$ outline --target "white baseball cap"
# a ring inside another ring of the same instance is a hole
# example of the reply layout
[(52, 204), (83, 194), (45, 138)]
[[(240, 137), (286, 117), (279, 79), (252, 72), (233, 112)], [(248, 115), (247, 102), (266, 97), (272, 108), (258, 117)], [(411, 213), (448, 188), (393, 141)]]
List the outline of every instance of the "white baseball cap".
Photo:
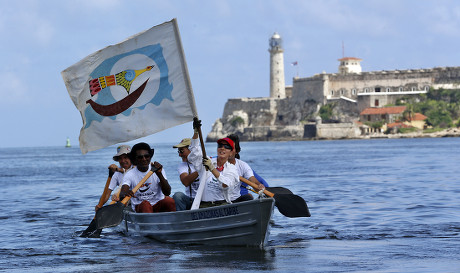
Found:
[(127, 155), (131, 152), (131, 147), (128, 145), (121, 145), (117, 147), (117, 153), (113, 158), (114, 161), (118, 161), (119, 157), (120, 156), (124, 154), (128, 154)]

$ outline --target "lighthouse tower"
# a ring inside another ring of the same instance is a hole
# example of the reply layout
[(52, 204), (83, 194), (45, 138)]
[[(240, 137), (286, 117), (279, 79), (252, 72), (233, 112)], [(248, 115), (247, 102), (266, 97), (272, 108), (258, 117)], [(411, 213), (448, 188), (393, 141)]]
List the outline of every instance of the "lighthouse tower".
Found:
[(279, 34), (275, 32), (269, 41), (270, 63), (270, 98), (286, 98), (285, 89), (284, 63), (284, 58), (283, 53), (284, 51), (282, 47), (282, 40)]

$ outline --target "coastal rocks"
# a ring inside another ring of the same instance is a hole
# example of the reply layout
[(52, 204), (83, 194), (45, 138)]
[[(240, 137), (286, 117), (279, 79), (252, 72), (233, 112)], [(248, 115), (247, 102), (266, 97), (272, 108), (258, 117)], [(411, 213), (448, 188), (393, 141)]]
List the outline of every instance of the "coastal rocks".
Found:
[(422, 131), (407, 133), (384, 134), (382, 133), (375, 133), (368, 135), (359, 137), (357, 138), (364, 139), (389, 138), (391, 139), (404, 138), (429, 138), (452, 137), (460, 137), (460, 128), (449, 128), (444, 130), (436, 132), (429, 133), (425, 133)]
[(230, 134), (237, 134), (241, 140), (250, 141), (292, 140), (301, 140), (304, 136), (304, 125), (309, 119), (313, 119), (318, 108), (314, 101), (307, 100), (301, 103), (297, 102), (293, 102), (290, 98), (283, 99), (265, 98), (241, 98), (237, 99), (229, 99), (225, 106), (223, 116), (214, 123), (211, 131), (207, 136), (206, 141), (215, 141)]

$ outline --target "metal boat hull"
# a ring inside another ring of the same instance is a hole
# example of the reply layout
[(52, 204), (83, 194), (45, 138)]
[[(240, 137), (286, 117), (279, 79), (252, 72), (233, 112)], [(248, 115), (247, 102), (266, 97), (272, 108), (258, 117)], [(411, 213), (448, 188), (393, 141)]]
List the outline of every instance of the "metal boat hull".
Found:
[(269, 223), (273, 213), (274, 203), (274, 198), (261, 198), (259, 199), (215, 207), (184, 211), (160, 213), (137, 213), (127, 210), (124, 211), (124, 220), (120, 225), (126, 234), (138, 234), (144, 236), (163, 242), (185, 244), (222, 245), (235, 246), (253, 246), (262, 247), (267, 243), (269, 231)]

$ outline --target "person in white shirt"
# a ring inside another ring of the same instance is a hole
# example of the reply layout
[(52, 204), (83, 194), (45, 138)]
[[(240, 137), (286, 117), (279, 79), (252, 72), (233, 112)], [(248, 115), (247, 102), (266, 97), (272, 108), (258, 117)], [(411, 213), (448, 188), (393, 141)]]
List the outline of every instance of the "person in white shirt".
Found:
[[(120, 199), (126, 196), (132, 196), (131, 201), (132, 209), (139, 213), (167, 212), (172, 211), (176, 211), (175, 203), (173, 199), (169, 196), (171, 192), (171, 187), (167, 180), (166, 175), (161, 164), (158, 162), (151, 163), (154, 152), (147, 143), (142, 142), (133, 146), (130, 156), (136, 167), (131, 170), (124, 176), (120, 195)], [(139, 189), (135, 194), (132, 190), (152, 168), (152, 166), (156, 169), (154, 172)]]
[(189, 147), (191, 144), (191, 138), (185, 138), (179, 144), (172, 146), (178, 149), (178, 155), (182, 158), (182, 162), (178, 165), (177, 169), (181, 183), (186, 187), (185, 192), (178, 192), (174, 193), (173, 198), (175, 202), (177, 211), (184, 210), (190, 210), (191, 206), (196, 195), (196, 192), (199, 186), (199, 175), (194, 166), (189, 162), (188, 162), (187, 158), (190, 153)]
[[(112, 192), (119, 186), (121, 186), (122, 181), (125, 173), (133, 168), (133, 166), (129, 157), (129, 153), (131, 152), (131, 147), (128, 145), (122, 145), (117, 147), (117, 154), (113, 156), (113, 160), (119, 163), (120, 167), (112, 163), (108, 168), (111, 176), (111, 180), (107, 190), (100, 198), (100, 204), (105, 204), (108, 200)], [(118, 194), (114, 194), (112, 197), (112, 201), (119, 201), (119, 197)], [(101, 208), (98, 204), (95, 207), (96, 212), (100, 207)]]
[(217, 142), (217, 158), (203, 158), (199, 139), (198, 138), (197, 128), (201, 127), (201, 121), (197, 120), (194, 120), (194, 128), (195, 132), (191, 141), (190, 149), (190, 153), (188, 156), (188, 161), (193, 164), (198, 173), (202, 173), (202, 168), (205, 168), (212, 173), (207, 176), (207, 180), (200, 179), (200, 183), (205, 183), (204, 190), (200, 204), (200, 208), (208, 207), (230, 203), (240, 196), (240, 182), (236, 167), (228, 162), (232, 150), (234, 150), (234, 144), (232, 140), (228, 138), (219, 139)]
[[(254, 183), (258, 186), (257, 190), (264, 190), (265, 185), (259, 182), (257, 178), (255, 177), (254, 172), (250, 166), (244, 161), (240, 160), (239, 153), (241, 150), (239, 143), (239, 138), (236, 134), (231, 134), (226, 137), (234, 141), (235, 147), (230, 156), (228, 161), (232, 164), (236, 166), (238, 171), (239, 176), (249, 180)], [(240, 195), (241, 196), (231, 202), (240, 202), (244, 201), (253, 200), (253, 196), (248, 191), (246, 183), (241, 182)]]

